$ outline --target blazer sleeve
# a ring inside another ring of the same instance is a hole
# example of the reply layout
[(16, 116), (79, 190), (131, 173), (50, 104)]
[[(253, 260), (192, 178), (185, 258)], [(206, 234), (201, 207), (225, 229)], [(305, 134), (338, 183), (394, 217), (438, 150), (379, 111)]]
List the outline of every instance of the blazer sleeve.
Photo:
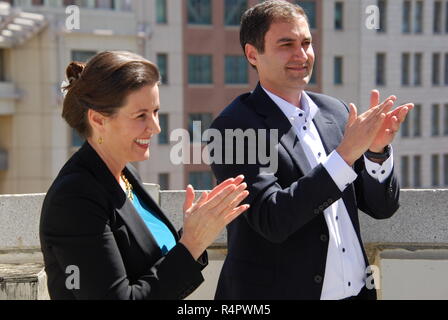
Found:
[(53, 198), (45, 213), (48, 217), (42, 230), (47, 246), (53, 253), (63, 274), (68, 266), (76, 266), (79, 271), (80, 281), (78, 290), (72, 290), (77, 299), (106, 299), (135, 300), (160, 299), (182, 299), (194, 290), (203, 280), (200, 267), (185, 247), (180, 242), (165, 256), (152, 266), (148, 266), (146, 273), (141, 275), (139, 279), (131, 282), (126, 275), (126, 269), (109, 223), (109, 209), (106, 202), (102, 204), (101, 198), (88, 195), (68, 194)]

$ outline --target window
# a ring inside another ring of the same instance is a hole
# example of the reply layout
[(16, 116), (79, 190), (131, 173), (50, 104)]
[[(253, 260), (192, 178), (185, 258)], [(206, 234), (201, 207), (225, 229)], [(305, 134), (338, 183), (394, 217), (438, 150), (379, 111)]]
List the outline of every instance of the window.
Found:
[(316, 27), (316, 5), (315, 1), (296, 1), (304, 10), (308, 18), (310, 26), (310, 29), (315, 29)]
[(414, 160), (413, 165), (414, 165), (413, 169), (414, 177), (414, 187), (418, 188), (421, 187), (421, 156), (417, 155), (418, 156), (414, 156)]
[(167, 22), (167, 1), (165, 0), (156, 0), (156, 22), (159, 24), (166, 24)]
[(411, 1), (403, 1), (403, 13), (402, 11), (403, 17), (402, 32), (405, 33), (410, 33), (411, 31)]
[(160, 187), (160, 190), (169, 190), (169, 173), (159, 173), (158, 176), (158, 183)]
[(169, 144), (169, 115), (165, 113), (160, 113), (159, 116), (159, 123), (161, 130), (160, 134), (158, 136), (158, 141), (159, 145), (164, 145)]
[(431, 156), (431, 167), (432, 175), (431, 173), (432, 181), (432, 186), (436, 187), (440, 185), (439, 176), (439, 155), (435, 154)]
[(440, 85), (440, 54), (438, 53), (433, 53), (432, 58), (432, 85)]
[(0, 49), (0, 81), (6, 81), (5, 63), (5, 56), (4, 58), (5, 53), (5, 49)]
[(444, 107), (444, 135), (447, 136), (448, 136), (448, 104), (445, 104)]
[(244, 13), (247, 7), (247, 0), (225, 0), (224, 20), (224, 24), (227, 26), (239, 26), (242, 14)]
[(163, 53), (159, 53), (158, 55), (157, 53), (157, 65), (159, 69), (161, 77), (161, 80), (162, 84), (168, 84), (168, 55)]
[[(445, 57), (444, 61), (445, 59), (444, 75), (444, 84), (447, 85), (448, 85), (448, 53), (445, 53)], [(448, 11), (448, 8), (447, 9)]]
[(194, 172), (190, 172), (189, 175), (189, 183), (197, 190), (211, 190), (213, 187), (213, 180), (212, 173), (209, 171), (198, 171)]
[(408, 188), (410, 187), (409, 174), (409, 157), (407, 156), (402, 156), (401, 159), (401, 186), (404, 188)]
[(93, 51), (77, 50), (73, 50), (71, 53), (71, 57), (72, 61), (84, 62), (84, 63), (86, 62), (95, 55), (96, 55), (97, 52)]
[(410, 115), (413, 113), (410, 113), (405, 119), (405, 120), (401, 125), (400, 129), (401, 133), (401, 137), (405, 138), (410, 136)]
[(335, 10), (334, 12), (335, 18), (334, 22), (335, 30), (343, 30), (343, 18), (344, 18), (343, 14), (344, 6), (343, 7), (343, 2), (335, 2)]
[(444, 157), (444, 185), (447, 186), (448, 186), (448, 154), (445, 154)]
[(439, 118), (440, 120), (440, 106), (437, 104), (433, 104), (432, 107), (432, 113), (431, 117), (432, 121), (432, 132), (432, 136), (438, 136), (440, 133)]
[(423, 1), (418, 1), (416, 2), (415, 15), (415, 27), (414, 32), (417, 33), (422, 33), (423, 31)]
[(414, 57), (414, 84), (415, 86), (419, 86), (422, 85), (422, 55), (421, 53), (417, 53)]
[(188, 63), (189, 71), (189, 84), (212, 84), (212, 55), (191, 55), (187, 58), (189, 59)]
[(211, 113), (191, 113), (189, 116), (189, 126), (188, 124), (189, 131), (190, 141), (195, 142), (195, 143), (202, 142), (202, 138), (204, 131), (208, 129), (210, 126), (212, 122), (212, 118), (213, 118)]
[(448, 33), (448, 2), (446, 3), (445, 14), (445, 32)]
[(187, 20), (189, 24), (204, 25), (208, 25), (212, 24), (212, 0), (187, 0), (187, 12), (188, 16)]
[(387, 1), (385, 0), (378, 0), (378, 6), (380, 17), (380, 28), (376, 31), (381, 32), (386, 32), (387, 26)]
[(433, 15), (434, 13), (433, 22), (433, 33), (437, 34), (441, 33), (442, 29), (442, 24), (441, 26), (442, 20), (442, 2), (440, 1), (435, 1), (434, 4), (434, 10)]
[(335, 85), (339, 85), (343, 84), (343, 57), (335, 57), (334, 60), (334, 83)]
[(408, 86), (410, 83), (410, 54), (408, 53), (404, 53), (402, 54), (401, 69), (402, 69), (401, 76), (401, 82), (402, 86)]
[(413, 109), (412, 112), (414, 115), (414, 124), (413, 128), (414, 132), (413, 136), (416, 137), (420, 137), (421, 135), (421, 114), (422, 114), (421, 110), (422, 108), (420, 104), (416, 104), (414, 107), (414, 111)]
[(382, 86), (386, 85), (386, 73), (385, 75), (386, 69), (386, 54), (384, 53), (377, 53), (376, 58), (376, 85), (378, 85)]
[(225, 56), (225, 84), (248, 84), (248, 64), (245, 56)]

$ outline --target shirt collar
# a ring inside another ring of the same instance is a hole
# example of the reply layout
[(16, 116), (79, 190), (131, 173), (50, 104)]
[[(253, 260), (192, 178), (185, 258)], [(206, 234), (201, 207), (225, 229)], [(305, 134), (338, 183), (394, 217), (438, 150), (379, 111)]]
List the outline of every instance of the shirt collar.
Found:
[(306, 93), (305, 91), (302, 91), (301, 100), (300, 102), (301, 106), (300, 108), (297, 107), (280, 97), (272, 93), (266, 89), (262, 86), (263, 89), (267, 94), (281, 110), (285, 115), (289, 119), (298, 117), (300, 113), (304, 113), (305, 119), (312, 120), (317, 112), (318, 111), (318, 107)]

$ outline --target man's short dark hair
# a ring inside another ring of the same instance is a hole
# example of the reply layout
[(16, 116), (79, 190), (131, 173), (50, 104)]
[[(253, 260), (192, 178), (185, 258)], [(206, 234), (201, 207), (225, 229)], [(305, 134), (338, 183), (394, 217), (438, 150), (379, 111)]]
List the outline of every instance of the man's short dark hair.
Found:
[(241, 20), (240, 37), (240, 42), (244, 53), (246, 44), (252, 44), (260, 53), (264, 53), (265, 45), (265, 36), (273, 22), (286, 21), (302, 17), (308, 21), (308, 17), (302, 7), (284, 0), (267, 0), (256, 5), (248, 9), (243, 15)]

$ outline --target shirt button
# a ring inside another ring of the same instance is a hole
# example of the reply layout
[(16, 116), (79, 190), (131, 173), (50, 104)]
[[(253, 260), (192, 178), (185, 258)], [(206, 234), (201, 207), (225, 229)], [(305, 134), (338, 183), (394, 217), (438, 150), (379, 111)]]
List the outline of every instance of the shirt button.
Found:
[(342, 251), (344, 254), (346, 250), (345, 249), (344, 247), (342, 250)]
[(338, 220), (338, 216), (336, 216), (336, 220)]
[(303, 117), (303, 114), (301, 113), (300, 112), (299, 117)]
[(322, 157), (320, 156), (322, 155), (320, 151), (318, 154), (318, 157)]
[(373, 172), (371, 173), (376, 174), (376, 171), (374, 170), (371, 171)]
[(385, 174), (385, 170), (383, 170), (382, 169), (381, 174)]
[(305, 126), (304, 125), (303, 130), (307, 130), (307, 127)]
[(348, 282), (348, 286), (350, 287), (351, 286), (351, 282)]

